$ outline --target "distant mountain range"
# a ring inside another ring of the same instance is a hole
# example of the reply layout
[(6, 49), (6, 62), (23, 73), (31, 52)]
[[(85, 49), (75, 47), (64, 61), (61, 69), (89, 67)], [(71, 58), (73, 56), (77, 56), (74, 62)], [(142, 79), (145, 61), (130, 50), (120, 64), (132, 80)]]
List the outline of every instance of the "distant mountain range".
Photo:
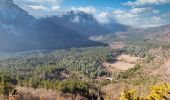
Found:
[(42, 18), (37, 19), (30, 15), (25, 11), (19, 7), (11, 0), (1, 0), (0, 3), (0, 51), (18, 51), (39, 50), (50, 50), (64, 48), (76, 47), (87, 46), (103, 45), (103, 44), (93, 41), (89, 40), (88, 37), (92, 35), (99, 35), (108, 33), (112, 33), (118, 31), (124, 31), (128, 30), (129, 26), (123, 25), (115, 22), (104, 24), (100, 24), (92, 15), (82, 12), (69, 12), (60, 17), (58, 16), (54, 16)]
[(107, 34), (119, 31), (127, 31), (130, 27), (131, 29), (131, 27), (121, 24), (117, 23), (116, 21), (112, 21), (108, 23), (104, 24), (99, 23), (93, 15), (82, 12), (77, 12), (71, 11), (69, 12), (68, 12), (62, 15), (61, 17), (57, 16), (47, 17), (44, 19), (42, 20), (47, 20), (47, 19), (55, 22), (56, 23), (65, 27), (68, 29), (69, 29), (73, 30), (82, 35), (88, 36), (97, 35)]

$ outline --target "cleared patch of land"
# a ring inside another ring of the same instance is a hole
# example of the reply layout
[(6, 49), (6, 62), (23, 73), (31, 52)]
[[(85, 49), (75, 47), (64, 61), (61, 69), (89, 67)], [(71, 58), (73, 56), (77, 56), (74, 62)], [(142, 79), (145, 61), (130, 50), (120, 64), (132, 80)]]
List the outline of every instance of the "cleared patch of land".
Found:
[(120, 41), (112, 43), (108, 46), (111, 48), (117, 49), (122, 48), (125, 46), (125, 43), (124, 43)]
[(112, 72), (117, 71), (122, 71), (127, 70), (134, 67), (134, 64), (124, 63), (126, 62), (120, 62), (118, 61), (114, 63), (109, 63), (107, 62), (103, 63), (103, 66), (107, 67), (105, 68)]
[(127, 55), (121, 55), (117, 57), (116, 56), (116, 61), (112, 62), (104, 62), (102, 63), (103, 67), (104, 67), (110, 72), (121, 71), (125, 71), (129, 69), (134, 67), (137, 62), (142, 59), (144, 58), (135, 57)]
[(135, 56), (125, 55), (123, 54), (117, 57), (117, 59), (118, 61), (125, 62), (133, 64), (137, 63), (138, 60), (144, 59), (145, 58), (133, 57)]

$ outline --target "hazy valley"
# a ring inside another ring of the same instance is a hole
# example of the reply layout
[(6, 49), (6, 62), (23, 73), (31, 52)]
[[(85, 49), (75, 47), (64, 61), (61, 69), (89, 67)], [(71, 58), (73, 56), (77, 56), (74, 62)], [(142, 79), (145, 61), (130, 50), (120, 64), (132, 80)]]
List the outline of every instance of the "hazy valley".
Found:
[(36, 18), (35, 16), (31, 15), (25, 10), (19, 6), (12, 0), (0, 0), (0, 100), (169, 100), (170, 98), (170, 76), (170, 25), (168, 24), (154, 27), (142, 28), (132, 26), (119, 23), (117, 20), (112, 20), (107, 23), (101, 23), (97, 20), (95, 15), (81, 11), (70, 11), (64, 12), (61, 16), (57, 15)]

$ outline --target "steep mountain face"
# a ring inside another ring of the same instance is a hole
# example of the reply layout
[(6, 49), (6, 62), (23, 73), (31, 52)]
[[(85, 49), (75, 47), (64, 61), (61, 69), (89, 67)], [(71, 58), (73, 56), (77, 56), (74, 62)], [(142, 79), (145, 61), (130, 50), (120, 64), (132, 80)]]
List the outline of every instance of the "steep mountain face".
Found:
[(23, 35), (30, 31), (32, 25), (31, 24), (35, 19), (26, 12), (13, 3), (13, 1), (11, 0), (1, 0), (0, 3), (0, 51), (3, 50), (1, 51), (11, 50), (20, 49), (23, 47), (20, 45), (24, 45), (27, 41), (28, 40), (24, 39), (25, 36)]
[(0, 3), (0, 51), (19, 51), (38, 50), (48, 50), (61, 48), (76, 47), (91, 45), (97, 45), (100, 43), (88, 40), (87, 38), (78, 34), (74, 31), (70, 29), (68, 29), (50, 20), (46, 19), (41, 20), (41, 19), (38, 20), (33, 17), (13, 3), (13, 1), (11, 0), (1, 0)]
[(131, 27), (124, 25), (123, 25), (113, 21), (109, 23), (103, 24), (99, 23), (94, 17), (95, 16), (82, 12), (76, 12), (70, 11), (72, 12), (67, 12), (67, 13), (60, 17), (56, 16), (45, 18), (48, 19), (53, 20), (55, 22), (69, 29), (71, 29), (77, 32), (78, 33), (86, 36), (99, 35), (105, 34), (112, 33), (119, 31), (126, 31)]
[(64, 48), (76, 47), (87, 46), (93, 46), (101, 44), (101, 43), (96, 42), (92, 41), (91, 41), (86, 37), (79, 34), (73, 30), (66, 28), (60, 25), (49, 19), (40, 19), (42, 20), (38, 20), (35, 22), (35, 26), (33, 31), (36, 32), (34, 35), (35, 40), (41, 41), (40, 43), (42, 44), (40, 48), (45, 49), (43, 48), (47, 48), (45, 47), (53, 49)]
[(17, 31), (21, 31), (21, 28), (23, 31), (23, 27), (25, 29), (27, 29), (27, 27), (31, 26), (30, 24), (35, 20), (34, 17), (33, 17), (29, 15), (28, 14), (28, 13), (20, 8), (16, 5), (14, 4), (12, 0), (1, 0), (0, 3), (0, 25), (1, 25), (0, 29), (2, 29), (10, 31), (12, 33), (16, 33), (17, 35)]

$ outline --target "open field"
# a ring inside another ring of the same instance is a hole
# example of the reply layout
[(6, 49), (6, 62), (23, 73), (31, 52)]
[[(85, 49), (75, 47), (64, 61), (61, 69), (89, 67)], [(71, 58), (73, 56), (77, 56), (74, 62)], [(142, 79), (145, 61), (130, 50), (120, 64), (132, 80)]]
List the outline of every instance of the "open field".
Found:
[(122, 62), (118, 61), (113, 63), (109, 63), (107, 62), (103, 63), (103, 66), (107, 67), (105, 68), (112, 72), (117, 71), (123, 71), (127, 70), (131, 68), (133, 68), (134, 64), (132, 64), (124, 62)]
[(114, 42), (109, 45), (110, 48), (112, 48), (116, 49), (123, 48), (125, 45), (126, 44), (120, 41), (117, 42)]
[(123, 54), (117, 57), (117, 59), (118, 61), (125, 62), (133, 64), (137, 63), (138, 61), (143, 59), (145, 58), (133, 57), (135, 56), (125, 55)]
[(111, 72), (120, 71), (125, 71), (129, 69), (134, 67), (137, 62), (138, 64), (139, 59), (140, 60), (144, 58), (135, 57), (127, 55), (121, 54), (123, 55), (118, 55), (120, 56), (116, 57), (116, 61), (114, 62), (103, 62), (103, 64), (102, 64), (107, 70)]

